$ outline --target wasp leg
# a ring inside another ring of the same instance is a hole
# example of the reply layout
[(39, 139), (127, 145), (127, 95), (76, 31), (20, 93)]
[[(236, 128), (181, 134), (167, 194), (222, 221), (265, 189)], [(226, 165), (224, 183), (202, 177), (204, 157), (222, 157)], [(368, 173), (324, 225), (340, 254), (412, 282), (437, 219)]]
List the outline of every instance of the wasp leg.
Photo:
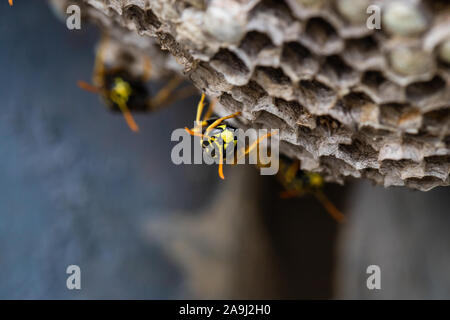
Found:
[(152, 109), (156, 109), (160, 107), (165, 104), (167, 100), (172, 97), (171, 96), (172, 92), (180, 85), (183, 80), (180, 76), (175, 76), (161, 89), (158, 92), (154, 97), (150, 99), (148, 103), (150, 108)]
[(182, 100), (191, 96), (197, 93), (198, 92), (196, 88), (192, 86), (189, 86), (178, 90), (168, 97), (166, 100), (159, 103), (158, 108), (171, 104), (178, 100)]
[(207, 121), (211, 115), (215, 104), (215, 100), (212, 100), (209, 105), (208, 109), (202, 120), (200, 120), (203, 112), (205, 95), (203, 92), (197, 108), (196, 123), (196, 130), (199, 130), (199, 127), (206, 125)]
[(213, 111), (216, 101), (214, 98), (210, 103), (208, 109), (203, 118), (203, 122), (206, 122), (211, 116), (213, 112)]
[[(238, 158), (235, 163), (237, 163), (238, 160), (242, 159), (242, 157), (244, 157), (256, 148), (263, 140), (268, 138), (273, 135), (271, 134), (273, 133), (268, 133), (262, 136), (251, 144)], [(258, 161), (259, 163), (259, 158)]]
[[(200, 123), (201, 116), (203, 112), (204, 106), (205, 93), (202, 93), (201, 98), (198, 104), (197, 110), (196, 121), (197, 124)], [(206, 113), (203, 118), (202, 124), (203, 124), (208, 120), (211, 115), (212, 114), (215, 102), (215, 100), (212, 100), (209, 105), (209, 107)]]
[(223, 161), (222, 159), (219, 163), (219, 168), (218, 170), (219, 176), (223, 181), (225, 178), (223, 172)]
[(152, 64), (150, 58), (146, 56), (144, 58), (144, 72), (142, 76), (142, 80), (143, 82), (147, 82), (150, 80), (152, 68)]
[(300, 168), (300, 161), (298, 160), (296, 161), (294, 161), (288, 168), (285, 173), (285, 177), (284, 177), (287, 183), (291, 183), (297, 174)]
[(224, 156), (222, 148), (220, 146), (219, 151), (219, 159), (218, 172), (219, 176), (223, 181), (225, 178), (223, 172), (223, 164)]
[(229, 119), (234, 118), (242, 114), (240, 113), (242, 112), (236, 112), (232, 114), (218, 119), (214, 121), (211, 125), (208, 126), (205, 132), (205, 135), (208, 135), (209, 132), (216, 127), (221, 123), (226, 120)]
[(201, 116), (203, 111), (204, 105), (205, 94), (203, 93), (202, 92), (201, 98), (198, 104), (197, 109), (196, 119), (196, 123), (199, 123), (200, 121)]
[(333, 203), (324, 195), (322, 191), (318, 190), (313, 193), (318, 200), (323, 205), (326, 210), (330, 215), (330, 216), (338, 222), (341, 223), (345, 220), (345, 215), (335, 207)]
[(294, 190), (285, 190), (287, 191), (283, 191), (279, 193), (280, 198), (284, 199), (288, 199), (297, 197), (301, 195), (298, 191)]
[(84, 81), (78, 81), (77, 83), (80, 88), (89, 92), (95, 93), (97, 94), (101, 92), (101, 88), (94, 86)]
[(265, 139), (270, 138), (268, 137), (272, 136), (272, 133), (268, 133), (264, 135), (250, 145), (244, 153), (244, 155), (246, 155), (252, 151), (255, 148)]
[(107, 40), (107, 36), (103, 34), (96, 56), (94, 65), (94, 69), (92, 79), (93, 85), (83, 81), (78, 81), (78, 86), (83, 89), (90, 92), (95, 93), (100, 93), (101, 91), (105, 69), (103, 60), (105, 47)]
[(105, 71), (104, 60), (104, 54), (108, 42), (109, 36), (103, 33), (100, 43), (99, 47), (97, 51), (94, 67), (93, 80), (92, 78), (93, 83), (99, 86), (102, 86)]
[[(223, 152), (221, 148), (219, 148), (219, 154), (220, 152), (219, 159), (218, 172), (219, 176), (221, 179), (225, 179), (223, 172)], [(205, 135), (199, 132), (197, 132), (186, 127), (185, 128), (185, 129), (190, 135), (199, 137), (203, 139), (205, 138)]]

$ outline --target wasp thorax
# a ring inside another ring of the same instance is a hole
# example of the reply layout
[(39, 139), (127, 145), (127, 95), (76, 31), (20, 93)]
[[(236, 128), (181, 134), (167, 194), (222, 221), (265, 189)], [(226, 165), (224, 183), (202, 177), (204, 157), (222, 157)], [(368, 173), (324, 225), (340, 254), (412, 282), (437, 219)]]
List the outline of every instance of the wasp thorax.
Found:
[(218, 126), (211, 130), (208, 134), (204, 136), (201, 142), (202, 147), (207, 155), (208, 155), (212, 158), (223, 157), (227, 157), (230, 153), (235, 151), (235, 147), (237, 146), (237, 137), (235, 134), (235, 129), (228, 126), (224, 124)]

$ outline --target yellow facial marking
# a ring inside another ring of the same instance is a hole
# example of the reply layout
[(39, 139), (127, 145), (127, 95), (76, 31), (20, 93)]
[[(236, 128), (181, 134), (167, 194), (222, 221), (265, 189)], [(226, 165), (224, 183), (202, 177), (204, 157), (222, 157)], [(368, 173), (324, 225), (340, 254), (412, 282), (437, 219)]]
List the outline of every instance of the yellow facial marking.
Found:
[(113, 87), (111, 91), (111, 98), (114, 102), (118, 104), (122, 104), (127, 102), (132, 92), (132, 89), (130, 85), (121, 78), (117, 77), (119, 78), (115, 78), (114, 86)]
[(310, 177), (310, 183), (311, 187), (322, 187), (323, 185), (323, 179), (321, 175), (314, 173), (310, 173), (309, 179)]
[(230, 130), (226, 130), (221, 133), (221, 137), (224, 143), (228, 144), (234, 141), (234, 134)]

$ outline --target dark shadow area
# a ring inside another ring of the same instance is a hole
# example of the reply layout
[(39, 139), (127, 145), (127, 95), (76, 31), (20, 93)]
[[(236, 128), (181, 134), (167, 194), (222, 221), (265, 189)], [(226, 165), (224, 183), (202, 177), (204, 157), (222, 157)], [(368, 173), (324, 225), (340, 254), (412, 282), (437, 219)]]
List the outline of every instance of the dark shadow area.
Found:
[[(261, 177), (261, 207), (263, 211), (263, 221), (276, 254), (279, 276), (281, 280), (281, 298), (296, 299), (332, 299), (333, 287), (333, 275), (335, 267), (335, 255), (337, 232), (340, 225), (332, 219), (317, 199), (311, 195), (307, 195), (301, 198), (281, 199), (279, 195), (282, 189), (274, 178), (268, 177)], [(345, 213), (346, 197), (349, 188), (336, 185), (327, 185), (324, 191), (332, 202)]]

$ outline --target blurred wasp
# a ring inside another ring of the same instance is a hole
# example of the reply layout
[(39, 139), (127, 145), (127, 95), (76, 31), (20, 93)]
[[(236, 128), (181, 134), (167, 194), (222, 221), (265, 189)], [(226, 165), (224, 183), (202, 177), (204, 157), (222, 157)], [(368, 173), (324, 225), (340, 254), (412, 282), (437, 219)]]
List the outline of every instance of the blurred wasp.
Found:
[(140, 130), (131, 113), (132, 112), (145, 112), (154, 111), (167, 104), (169, 104), (177, 100), (193, 94), (193, 88), (182, 89), (176, 94), (172, 94), (175, 89), (183, 82), (182, 78), (178, 76), (173, 77), (155, 96), (151, 97), (150, 93), (145, 84), (149, 81), (151, 72), (151, 61), (146, 57), (143, 75), (140, 77), (136, 77), (123, 67), (106, 69), (104, 63), (104, 54), (108, 37), (104, 36), (100, 44), (96, 57), (93, 74), (92, 85), (83, 81), (78, 81), (79, 87), (90, 92), (100, 94), (104, 101), (111, 111), (122, 113), (130, 129), (136, 132)]
[[(237, 117), (242, 114), (240, 111), (227, 116), (219, 118), (210, 118), (211, 114), (212, 114), (215, 101), (214, 100), (210, 103), (209, 107), (202, 120), (201, 119), (204, 107), (205, 94), (203, 93), (198, 104), (195, 125), (193, 129), (185, 128), (186, 131), (193, 136), (197, 136), (201, 138), (201, 145), (204, 152), (214, 159), (219, 159), (219, 166), (218, 171), (220, 179), (224, 179), (223, 168), (224, 160), (226, 152), (232, 148), (234, 152), (234, 160), (232, 164), (237, 164), (237, 137), (235, 134), (235, 128), (222, 122), (226, 120)], [(271, 136), (271, 132), (262, 136), (251, 144), (240, 156), (245, 156), (261, 143), (261, 141)]]
[(325, 195), (322, 190), (324, 185), (324, 180), (322, 176), (317, 173), (300, 170), (300, 160), (292, 160), (284, 156), (280, 156), (279, 166), (279, 170), (277, 174), (277, 178), (286, 191), (281, 193), (281, 197), (286, 199), (287, 198), (302, 196), (308, 194), (313, 194), (331, 216), (334, 219), (338, 222), (343, 222), (345, 218), (344, 214), (337, 209)]

